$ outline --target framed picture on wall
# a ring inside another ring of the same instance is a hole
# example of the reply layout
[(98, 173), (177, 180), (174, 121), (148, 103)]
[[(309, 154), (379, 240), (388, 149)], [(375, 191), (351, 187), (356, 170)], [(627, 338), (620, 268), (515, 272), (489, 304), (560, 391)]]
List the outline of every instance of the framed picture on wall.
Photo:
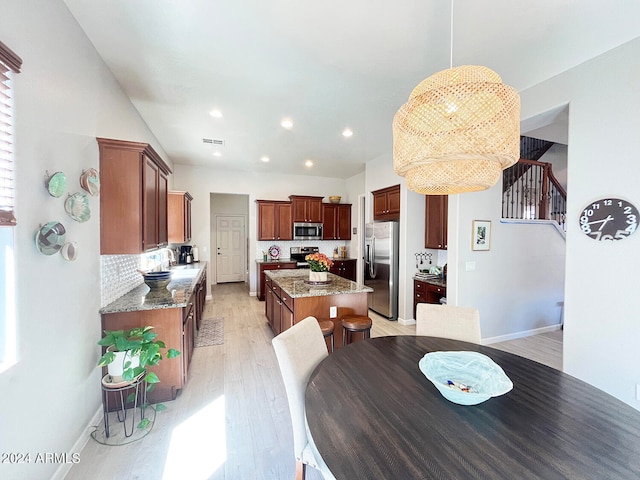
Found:
[(472, 250), (479, 251), (486, 251), (490, 250), (491, 232), (491, 221), (479, 220), (473, 220), (472, 239)]

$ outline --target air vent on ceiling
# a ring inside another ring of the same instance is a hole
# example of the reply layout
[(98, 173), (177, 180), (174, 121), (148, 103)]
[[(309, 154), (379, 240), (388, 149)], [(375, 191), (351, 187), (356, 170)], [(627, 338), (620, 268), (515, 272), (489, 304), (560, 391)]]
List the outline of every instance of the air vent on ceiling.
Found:
[(216, 145), (224, 146), (225, 142), (224, 140), (220, 139), (208, 139), (204, 138), (203, 141), (203, 143)]

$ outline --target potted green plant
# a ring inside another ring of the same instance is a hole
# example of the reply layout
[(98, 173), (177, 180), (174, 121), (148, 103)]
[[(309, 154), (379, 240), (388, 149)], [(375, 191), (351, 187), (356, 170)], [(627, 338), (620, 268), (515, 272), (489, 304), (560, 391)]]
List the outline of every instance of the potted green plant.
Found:
[[(153, 326), (145, 326), (126, 330), (104, 331), (104, 337), (97, 343), (107, 349), (98, 362), (98, 367), (107, 367), (112, 377), (121, 377), (123, 381), (133, 382), (139, 376), (146, 372), (144, 380), (148, 383), (148, 390), (152, 389), (154, 385), (161, 382), (154, 372), (148, 371), (147, 367), (156, 366), (163, 358), (161, 350), (167, 348), (163, 341), (156, 339), (158, 334), (152, 331)], [(175, 349), (168, 349), (165, 356), (169, 359), (179, 356), (180, 352)]]

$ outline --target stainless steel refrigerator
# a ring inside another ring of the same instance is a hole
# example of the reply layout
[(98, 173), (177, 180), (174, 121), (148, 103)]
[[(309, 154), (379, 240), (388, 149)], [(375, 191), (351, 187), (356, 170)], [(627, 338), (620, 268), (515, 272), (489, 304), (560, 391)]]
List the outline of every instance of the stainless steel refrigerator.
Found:
[(370, 309), (391, 320), (396, 320), (398, 316), (398, 252), (399, 238), (397, 222), (378, 222), (365, 225), (365, 262), (364, 283), (374, 290), (369, 294), (368, 299)]

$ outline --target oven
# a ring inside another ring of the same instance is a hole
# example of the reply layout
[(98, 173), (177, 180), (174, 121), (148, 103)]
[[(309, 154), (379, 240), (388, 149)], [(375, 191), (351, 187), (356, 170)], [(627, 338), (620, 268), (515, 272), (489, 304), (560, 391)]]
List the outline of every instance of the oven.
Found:
[(323, 233), (323, 224), (321, 223), (293, 222), (293, 240), (321, 240)]
[(309, 247), (305, 246), (303, 247), (290, 247), (290, 259), (296, 262), (296, 268), (300, 269), (309, 268), (308, 264), (305, 260), (306, 255), (320, 252), (318, 247)]

